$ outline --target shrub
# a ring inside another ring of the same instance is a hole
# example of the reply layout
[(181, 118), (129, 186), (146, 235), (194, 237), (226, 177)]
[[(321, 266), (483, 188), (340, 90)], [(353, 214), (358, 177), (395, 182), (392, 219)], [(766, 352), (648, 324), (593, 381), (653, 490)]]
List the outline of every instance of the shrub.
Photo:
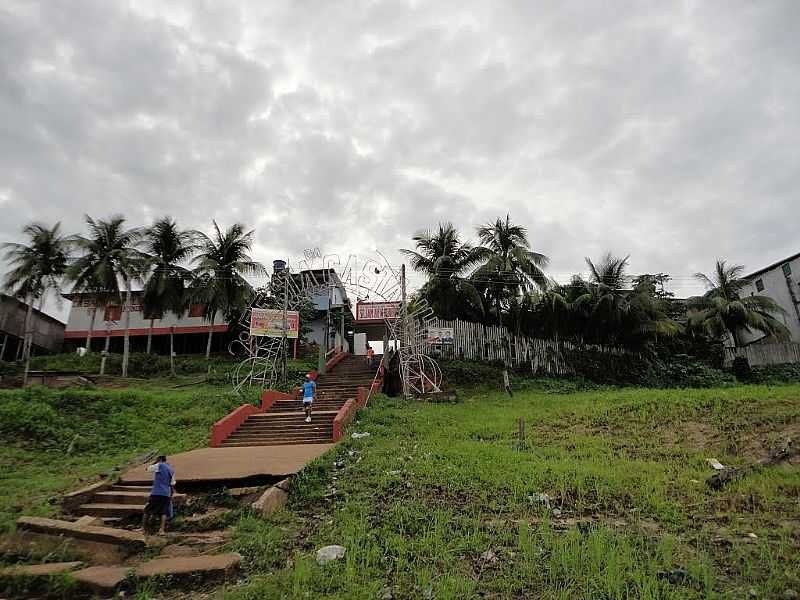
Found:
[(743, 381), (747, 381), (751, 380), (752, 371), (748, 359), (742, 356), (739, 356), (734, 358), (732, 365), (733, 372), (737, 379)]
[(0, 361), (0, 377), (8, 377), (18, 375), (21, 371), (20, 366), (12, 362)]
[(59, 413), (46, 403), (38, 400), (14, 399), (0, 402), (0, 432), (5, 440), (18, 439), (24, 441), (44, 441), (60, 439), (62, 432), (62, 425)]

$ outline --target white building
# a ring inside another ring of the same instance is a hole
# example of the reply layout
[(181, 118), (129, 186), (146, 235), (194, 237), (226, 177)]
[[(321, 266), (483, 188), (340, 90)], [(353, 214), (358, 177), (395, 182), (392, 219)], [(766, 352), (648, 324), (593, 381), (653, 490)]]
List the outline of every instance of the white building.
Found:
[[(174, 333), (175, 352), (181, 354), (204, 353), (210, 323), (203, 318), (204, 304), (192, 304), (184, 315), (180, 317), (170, 312), (157, 315), (153, 323), (153, 351), (160, 354), (169, 354), (169, 331)], [(121, 352), (124, 335), (124, 317), (121, 303), (117, 301), (97, 308), (92, 336), (92, 347), (95, 351), (104, 349), (108, 337), (111, 352)], [(85, 346), (92, 319), (94, 301), (88, 294), (64, 294), (72, 303), (64, 336), (65, 350), (70, 351), (79, 346)], [(133, 292), (129, 332), (132, 352), (145, 352), (151, 323), (149, 314), (144, 313), (141, 292)], [(224, 351), (227, 346), (226, 336), (217, 334), (226, 334), (228, 327), (222, 314), (218, 312), (214, 320), (212, 343), (212, 352)]]
[[(790, 331), (792, 341), (800, 343), (800, 253), (791, 256), (752, 273), (744, 277), (749, 283), (741, 292), (743, 296), (756, 294), (770, 297), (785, 310), (785, 314), (776, 315), (777, 319), (781, 320)], [(763, 334), (754, 331), (751, 335), (744, 335), (744, 342), (748, 344), (765, 340)]]
[[(315, 269), (292, 274), (299, 286), (301, 278), (327, 283), (328, 289), (312, 295), (311, 299), (317, 312), (314, 319), (300, 325), (311, 330), (306, 337), (308, 342), (322, 344), (325, 340), (326, 325), (330, 324), (328, 347), (341, 344), (340, 334), (342, 316), (350, 312), (349, 301), (344, 287), (334, 269)], [(170, 312), (155, 316), (152, 334), (152, 352), (169, 355), (169, 336), (171, 329), (174, 335), (174, 349), (177, 354), (197, 354), (205, 352), (210, 322), (203, 318), (205, 306), (201, 304), (192, 304), (184, 315), (178, 316)], [(108, 337), (110, 351), (121, 353), (124, 335), (124, 317), (121, 304), (118, 300), (97, 308), (92, 336), (92, 349), (96, 351), (104, 349)], [(71, 293), (62, 295), (73, 302), (64, 334), (65, 351), (71, 351), (80, 346), (85, 346), (92, 318), (94, 302), (89, 294)], [(142, 293), (136, 290), (132, 296), (129, 333), (132, 352), (146, 352), (151, 315), (145, 314), (142, 304)], [(228, 326), (222, 313), (218, 312), (214, 319), (212, 342), (212, 352), (227, 352), (229, 340)], [(330, 321), (328, 317), (329, 306), (331, 310)]]

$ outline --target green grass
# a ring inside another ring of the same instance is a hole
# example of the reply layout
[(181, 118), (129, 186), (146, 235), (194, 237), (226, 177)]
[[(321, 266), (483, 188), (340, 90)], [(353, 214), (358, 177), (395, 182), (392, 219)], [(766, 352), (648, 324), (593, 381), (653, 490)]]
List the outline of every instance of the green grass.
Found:
[[(225, 600), (269, 598), (377, 598), (390, 589), (395, 598), (742, 598), (753, 592), (760, 598), (780, 597), (785, 589), (800, 590), (800, 475), (795, 464), (773, 467), (748, 476), (715, 493), (703, 483), (712, 472), (704, 458), (715, 457), (725, 464), (747, 464), (767, 454), (770, 444), (800, 432), (800, 386), (741, 387), (701, 390), (601, 390), (564, 394), (531, 389), (510, 399), (492, 392), (468, 392), (461, 404), (406, 403), (378, 397), (353, 428), (372, 435), (359, 441), (349, 439), (294, 479), (290, 508), (264, 522), (243, 519), (232, 546), (245, 554), (250, 582), (218, 593)], [(314, 561), (314, 550), (330, 543), (347, 547), (345, 560), (322, 567)], [(527, 436), (523, 445), (517, 439), (518, 419), (525, 418)], [(550, 509), (537, 499), (540, 493), (550, 496)]]
[(152, 450), (158, 450), (167, 454), (207, 445), (211, 424), (245, 401), (223, 388), (203, 386), (175, 389), (156, 388), (156, 383), (121, 389), (80, 389), (54, 390), (38, 387), (25, 390), (0, 391), (0, 435), (3, 439), (3, 451), (0, 455), (0, 531), (8, 531), (20, 514), (44, 516), (57, 512), (56, 498), (59, 493), (80, 487), (81, 483), (113, 470), (137, 456)]

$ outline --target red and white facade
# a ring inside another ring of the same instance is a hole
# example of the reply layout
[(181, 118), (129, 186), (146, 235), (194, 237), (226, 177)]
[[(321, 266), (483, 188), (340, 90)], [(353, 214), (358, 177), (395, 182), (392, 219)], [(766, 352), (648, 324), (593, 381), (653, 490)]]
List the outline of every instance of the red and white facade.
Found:
[[(156, 337), (169, 336), (171, 331), (177, 336), (192, 334), (208, 334), (210, 322), (203, 318), (204, 306), (200, 304), (190, 305), (189, 310), (182, 317), (170, 312), (155, 316), (152, 333), (156, 347), (161, 346)], [(95, 301), (86, 294), (64, 294), (72, 303), (64, 335), (65, 342), (71, 342), (71, 346), (83, 346), (83, 341), (88, 337)], [(115, 338), (124, 336), (124, 316), (121, 302), (117, 301), (97, 307), (92, 335), (93, 340), (109, 337)], [(131, 305), (129, 335), (133, 338), (139, 337), (145, 339), (150, 332), (151, 318), (149, 314), (145, 314), (141, 301), (141, 294), (134, 292)], [(213, 333), (225, 333), (228, 328), (222, 313), (218, 312), (214, 320)], [(100, 349), (99, 342), (93, 341), (94, 349)]]

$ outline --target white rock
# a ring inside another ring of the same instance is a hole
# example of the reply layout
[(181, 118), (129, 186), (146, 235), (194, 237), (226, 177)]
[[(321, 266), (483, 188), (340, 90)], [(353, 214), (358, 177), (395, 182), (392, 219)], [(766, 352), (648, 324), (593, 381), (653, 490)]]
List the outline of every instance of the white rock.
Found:
[(370, 436), (370, 432), (364, 432), (362, 433), (358, 432), (354, 432), (351, 437), (354, 439), (358, 439)]
[(338, 545), (331, 545), (319, 549), (316, 554), (316, 561), (322, 565), (332, 561), (342, 559), (345, 555), (346, 550), (345, 547)]

